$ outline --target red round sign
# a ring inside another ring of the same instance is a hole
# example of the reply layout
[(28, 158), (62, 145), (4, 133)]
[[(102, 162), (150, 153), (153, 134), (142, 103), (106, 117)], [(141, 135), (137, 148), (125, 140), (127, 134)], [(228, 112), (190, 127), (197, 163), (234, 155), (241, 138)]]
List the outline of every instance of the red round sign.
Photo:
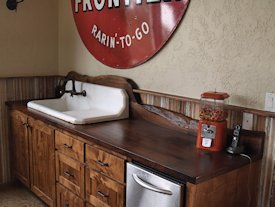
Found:
[(114, 68), (130, 68), (143, 63), (153, 56), (164, 45), (178, 25), (186, 10), (189, 0), (102, 0), (71, 0), (73, 15), (78, 31), (86, 47), (95, 58), (104, 64)]

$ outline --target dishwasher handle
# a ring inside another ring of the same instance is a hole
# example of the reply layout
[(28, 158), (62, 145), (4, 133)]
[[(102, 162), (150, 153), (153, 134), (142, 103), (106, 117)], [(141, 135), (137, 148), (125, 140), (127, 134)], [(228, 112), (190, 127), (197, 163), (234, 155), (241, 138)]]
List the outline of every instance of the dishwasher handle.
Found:
[(154, 185), (144, 181), (143, 180), (139, 178), (137, 174), (133, 173), (132, 176), (133, 178), (138, 184), (147, 189), (153, 191), (164, 194), (168, 195), (172, 195), (173, 193), (169, 190), (162, 189)]

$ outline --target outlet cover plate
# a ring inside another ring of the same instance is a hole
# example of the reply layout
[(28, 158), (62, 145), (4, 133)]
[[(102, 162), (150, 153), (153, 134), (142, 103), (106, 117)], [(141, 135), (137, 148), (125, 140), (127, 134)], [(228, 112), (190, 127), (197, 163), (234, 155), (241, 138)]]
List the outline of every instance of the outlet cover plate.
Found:
[(243, 115), (243, 117), (242, 128), (248, 130), (252, 130), (253, 126), (253, 114), (244, 112)]
[(275, 93), (266, 93), (265, 100), (265, 109), (266, 111), (275, 112)]

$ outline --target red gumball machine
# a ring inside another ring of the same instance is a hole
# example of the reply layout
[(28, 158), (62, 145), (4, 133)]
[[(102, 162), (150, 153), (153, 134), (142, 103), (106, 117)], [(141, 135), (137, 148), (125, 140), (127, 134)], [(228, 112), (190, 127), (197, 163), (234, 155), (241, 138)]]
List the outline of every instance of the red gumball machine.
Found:
[(227, 123), (226, 119), (227, 117), (227, 113), (224, 107), (226, 100), (229, 96), (227, 93), (219, 92), (206, 92), (201, 95), (201, 99), (200, 118), (198, 128), (198, 133), (196, 145), (197, 148), (212, 151), (220, 151), (224, 148), (226, 144), (227, 128)]

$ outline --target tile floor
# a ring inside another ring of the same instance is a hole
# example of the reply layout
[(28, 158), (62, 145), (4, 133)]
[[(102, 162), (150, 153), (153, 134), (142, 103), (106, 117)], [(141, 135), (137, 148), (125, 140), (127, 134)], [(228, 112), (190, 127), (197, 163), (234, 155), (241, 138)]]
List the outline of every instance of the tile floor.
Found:
[(31, 192), (27, 189), (21, 184), (17, 183), (13, 183), (15, 184), (5, 185), (0, 185), (0, 207), (48, 207), (40, 200)]

